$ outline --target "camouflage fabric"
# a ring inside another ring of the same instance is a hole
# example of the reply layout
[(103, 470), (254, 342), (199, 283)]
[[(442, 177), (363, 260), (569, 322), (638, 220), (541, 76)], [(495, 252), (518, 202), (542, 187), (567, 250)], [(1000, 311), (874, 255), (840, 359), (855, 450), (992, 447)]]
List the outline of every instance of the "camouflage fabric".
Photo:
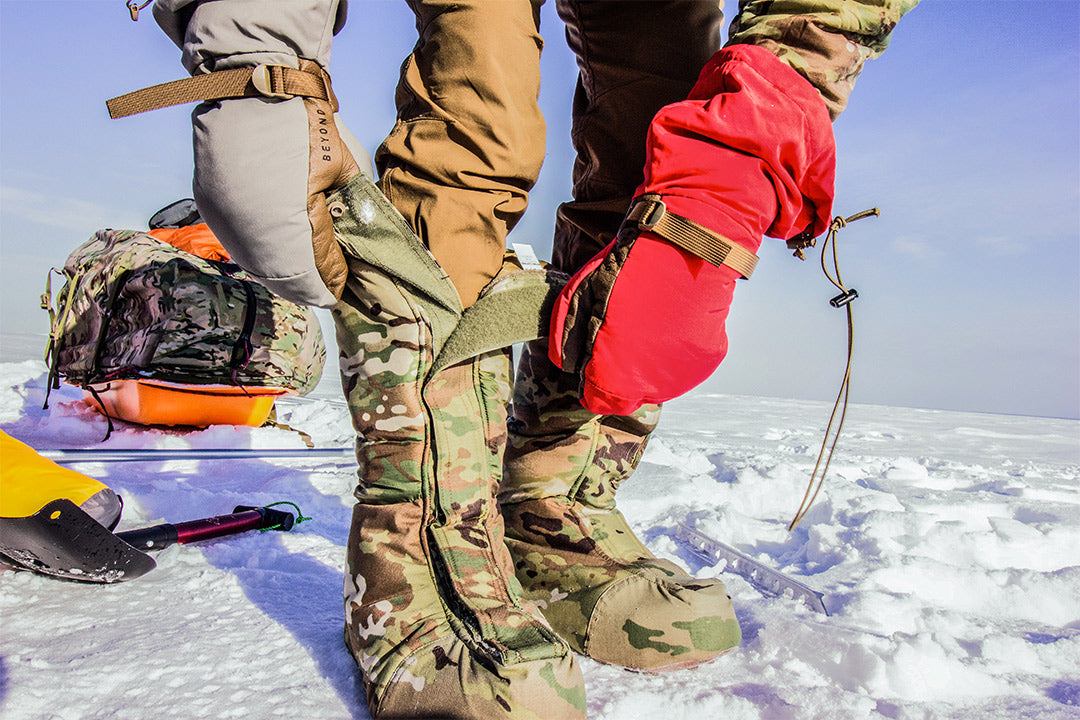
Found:
[(731, 24), (728, 44), (753, 44), (765, 47), (809, 80), (821, 93), (834, 121), (843, 110), (866, 60), (879, 56), (886, 49), (893, 29), (901, 17), (917, 5), (920, 0), (798, 0), (783, 2), (772, 0), (740, 0), (738, 12)]
[[(346, 641), (360, 668), (370, 710), (374, 718), (584, 718), (584, 683), (568, 646), (552, 631), (535, 606), (523, 599), (503, 537), (503, 521), (493, 496), (500, 480), (510, 382), (509, 355), (501, 349), (433, 371), (437, 350), (444, 346), (462, 312), (451, 285), (388, 203), (365, 180), (334, 199), (339, 238), (348, 256), (349, 275), (341, 302), (333, 308), (343, 384), (357, 436), (359, 479), (347, 553), (345, 587)], [(383, 266), (388, 253), (403, 253), (392, 277)]]
[[(314, 311), (275, 296), (234, 265), (206, 260), (178, 249), (147, 234), (129, 230), (101, 230), (70, 255), (62, 272), (67, 281), (57, 296), (57, 309), (51, 316), (50, 352), (56, 373), (75, 384), (83, 385), (112, 379), (145, 378), (199, 385), (213, 384), (282, 387), (304, 394), (314, 388), (321, 376), (326, 350)], [(42, 301), (48, 306), (48, 290)]]
[(615, 489), (632, 473), (659, 418), (659, 405), (646, 405), (631, 416), (597, 416), (584, 409), (578, 401), (576, 376), (560, 372), (547, 360), (543, 343), (531, 343), (521, 360), (499, 502), (505, 519), (507, 540), (525, 596), (538, 604), (554, 629), (577, 651), (603, 662), (644, 669), (665, 669), (703, 662), (738, 645), (741, 635), (728, 593), (719, 579), (696, 579), (673, 563), (657, 558), (639, 541), (615, 505)]

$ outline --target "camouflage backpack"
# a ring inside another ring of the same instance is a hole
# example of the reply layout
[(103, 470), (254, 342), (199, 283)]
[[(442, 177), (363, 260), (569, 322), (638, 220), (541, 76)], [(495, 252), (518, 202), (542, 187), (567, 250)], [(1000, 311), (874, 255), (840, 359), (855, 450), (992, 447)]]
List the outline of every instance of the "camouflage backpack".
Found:
[(311, 309), (275, 296), (233, 264), (192, 255), (144, 232), (125, 230), (100, 230), (70, 255), (62, 271), (66, 283), (58, 293), (55, 312), (51, 305), (51, 272), (41, 304), (50, 314), (51, 331), (46, 357), (50, 364), (50, 387), (58, 387), (59, 378), (83, 387), (113, 379), (148, 379), (197, 385), (231, 385), (285, 388), (303, 395), (313, 389), (320, 378), (325, 357), (325, 348), (318, 321)]

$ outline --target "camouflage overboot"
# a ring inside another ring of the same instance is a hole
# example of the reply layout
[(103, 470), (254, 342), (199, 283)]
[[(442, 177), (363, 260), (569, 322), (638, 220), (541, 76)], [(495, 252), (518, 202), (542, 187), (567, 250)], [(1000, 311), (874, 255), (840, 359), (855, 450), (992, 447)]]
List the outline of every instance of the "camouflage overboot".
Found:
[[(503, 523), (495, 498), (501, 471), (510, 383), (509, 355), (505, 350), (488, 351), (470, 359), (438, 364), (461, 312), (441, 312), (431, 297), (441, 293), (443, 306), (452, 307), (453, 291), (441, 292), (436, 268), (430, 266), (431, 281), (389, 277), (386, 268), (357, 258), (375, 246), (380, 253), (395, 242), (389, 234), (377, 243), (387, 219), (399, 223), (370, 186), (367, 197), (354, 197), (336, 210), (347, 233), (365, 233), (348, 247), (349, 274), (343, 299), (334, 309), (343, 385), (357, 435), (359, 478), (348, 546), (345, 585), (346, 641), (360, 668), (373, 718), (584, 718), (584, 684), (570, 648), (553, 632), (535, 606), (523, 599), (503, 537)], [(421, 245), (415, 262), (431, 264)], [(402, 266), (407, 265), (411, 244), (402, 248)]]
[(519, 366), (500, 503), (505, 520), (507, 541), (526, 597), (537, 603), (554, 629), (576, 650), (599, 661), (639, 669), (665, 670), (704, 662), (740, 644), (741, 633), (727, 591), (719, 579), (696, 579), (672, 562), (656, 558), (638, 539), (614, 504), (617, 485), (631, 474), (659, 417), (659, 406), (649, 404), (630, 416), (597, 416), (584, 409), (578, 401), (576, 377), (559, 372), (547, 359), (544, 342), (529, 343)]

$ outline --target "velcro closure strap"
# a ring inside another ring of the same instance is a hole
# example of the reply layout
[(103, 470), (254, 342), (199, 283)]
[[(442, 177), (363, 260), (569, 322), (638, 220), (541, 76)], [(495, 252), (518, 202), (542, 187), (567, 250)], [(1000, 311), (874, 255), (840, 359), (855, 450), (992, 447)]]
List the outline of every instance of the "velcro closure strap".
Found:
[(110, 115), (114, 119), (174, 105), (198, 101), (260, 96), (283, 99), (300, 96), (317, 98), (336, 103), (325, 74), (276, 65), (259, 65), (213, 72), (151, 86), (110, 99), (106, 102)]
[(648, 194), (637, 198), (628, 213), (624, 222), (636, 224), (638, 229), (651, 232), (716, 266), (726, 265), (736, 270), (745, 278), (750, 277), (758, 261), (756, 254), (698, 223), (668, 211), (660, 195)]
[(329, 212), (334, 219), (335, 236), (346, 254), (380, 270), (420, 307), (432, 333), (432, 348), (435, 355), (429, 376), (442, 369), (489, 351), (546, 336), (556, 298), (568, 279), (566, 275), (545, 267), (525, 270), (514, 251), (507, 251), (500, 272), (484, 289), (476, 302), (464, 311), (452, 282), (397, 210), (366, 175), (360, 173), (327, 198)]
[(551, 315), (558, 295), (568, 279), (566, 275), (549, 268), (521, 269), (514, 266), (517, 259), (513, 251), (507, 251), (502, 272), (484, 289), (477, 301), (465, 310), (458, 324), (448, 338), (433, 362), (431, 374), (449, 366), (489, 351), (548, 335)]

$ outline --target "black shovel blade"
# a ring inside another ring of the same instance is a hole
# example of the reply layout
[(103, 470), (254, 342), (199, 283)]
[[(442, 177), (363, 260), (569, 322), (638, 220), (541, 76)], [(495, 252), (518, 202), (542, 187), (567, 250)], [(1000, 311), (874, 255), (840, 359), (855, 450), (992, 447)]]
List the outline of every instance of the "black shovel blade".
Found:
[(47, 504), (32, 516), (20, 518), (0, 517), (0, 554), (25, 569), (48, 575), (77, 581), (99, 583), (112, 583), (136, 578), (155, 568), (157, 564), (150, 556), (134, 548), (113, 534), (70, 500), (58, 499)]

